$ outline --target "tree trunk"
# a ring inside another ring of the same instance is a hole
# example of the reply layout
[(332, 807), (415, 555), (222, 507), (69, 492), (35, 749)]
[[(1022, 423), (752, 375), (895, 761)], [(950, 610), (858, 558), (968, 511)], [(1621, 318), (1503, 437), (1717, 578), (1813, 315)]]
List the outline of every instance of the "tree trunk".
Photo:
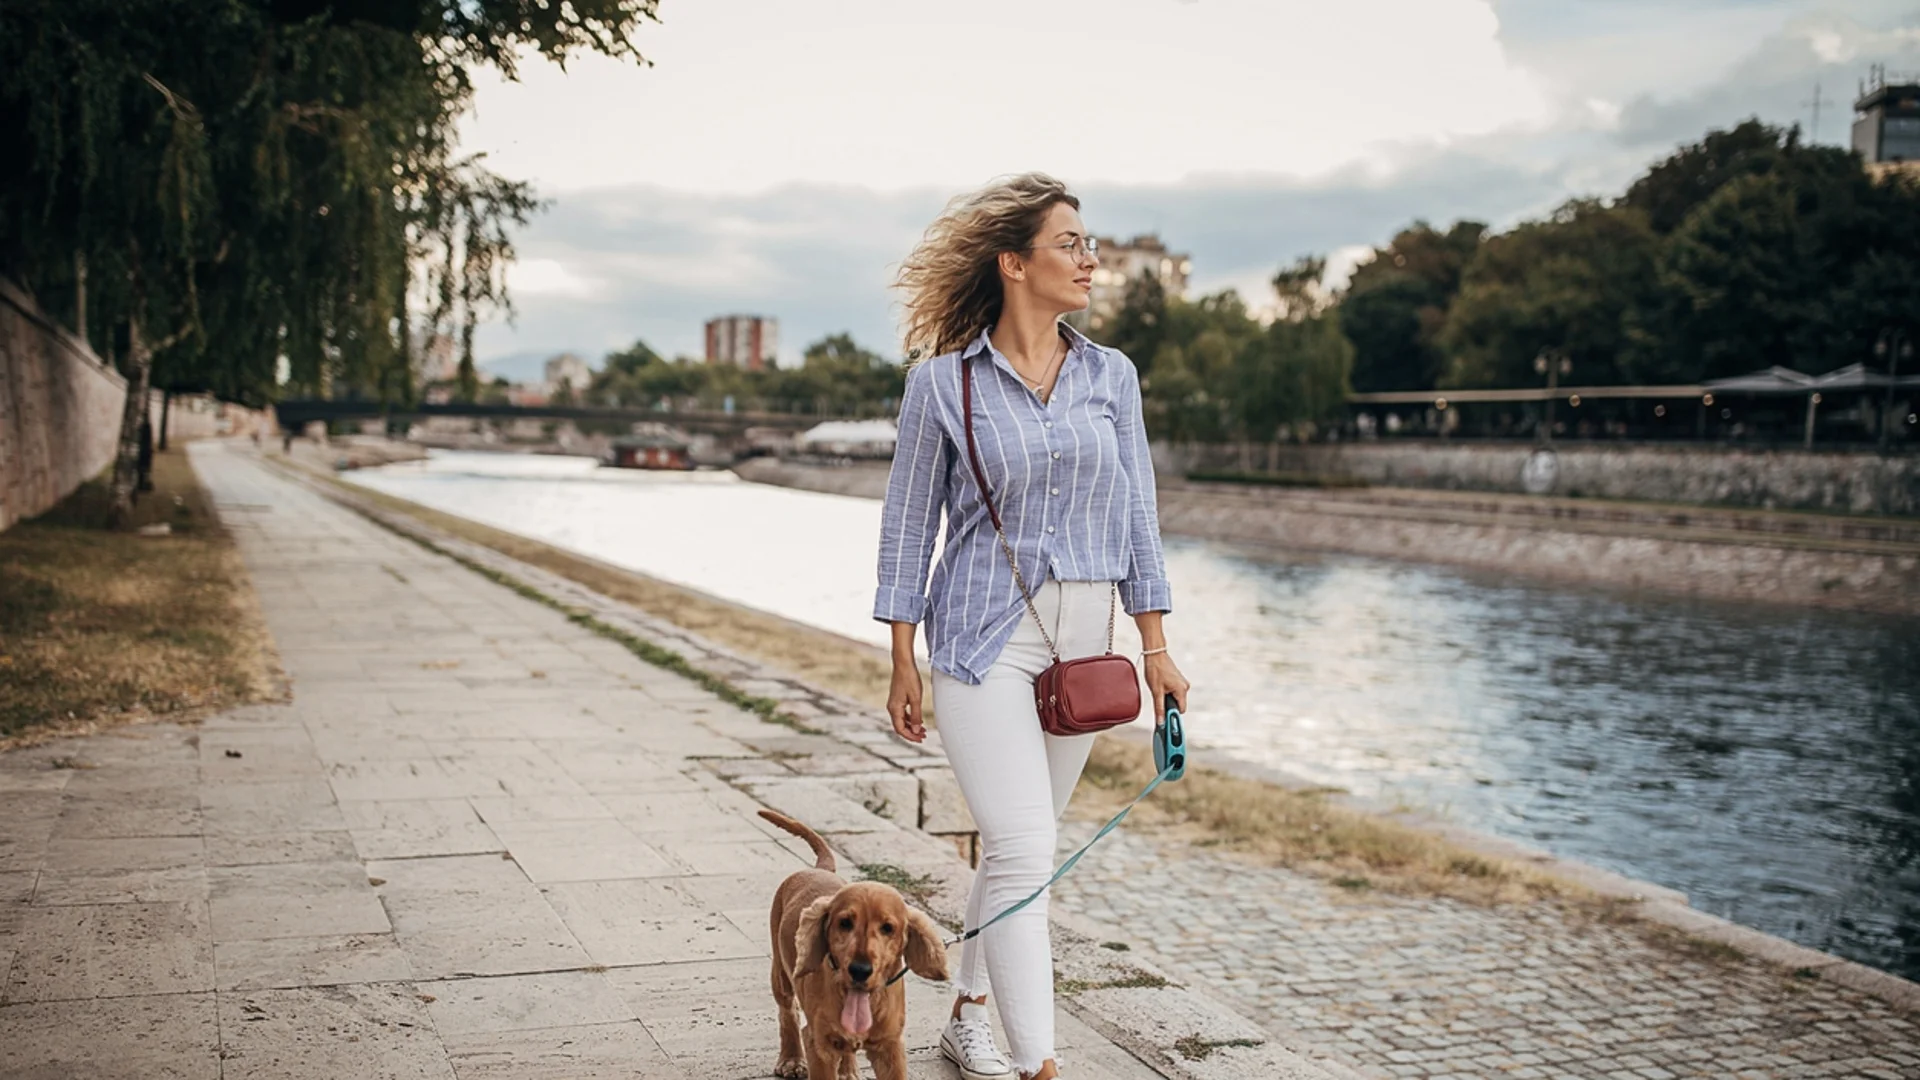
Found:
[(76, 250), (74, 257), (75, 289), (75, 333), (84, 343), (89, 341), (87, 317), (87, 266), (84, 252)]
[(113, 470), (109, 524), (115, 528), (125, 528), (130, 523), (137, 484), (142, 422), (146, 415), (151, 373), (152, 357), (142, 333), (138, 308), (135, 304), (134, 313), (128, 317), (128, 348), (126, 362), (127, 389), (119, 440), (119, 447)]
[(162, 391), (163, 397), (161, 420), (158, 433), (157, 449), (164, 453), (168, 448), (170, 424), (171, 400), (172, 396), (171, 391)]

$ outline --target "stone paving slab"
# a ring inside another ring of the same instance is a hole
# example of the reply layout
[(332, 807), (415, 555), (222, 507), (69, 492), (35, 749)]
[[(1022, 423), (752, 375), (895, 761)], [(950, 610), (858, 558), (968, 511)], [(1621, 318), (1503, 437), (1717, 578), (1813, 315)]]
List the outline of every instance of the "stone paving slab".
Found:
[[(1355, 894), (1314, 877), (1132, 831), (1113, 836), (1102, 858), (1086, 860), (1055, 892), (1057, 907), (1110, 926), (1165, 928), (1150, 943), (1160, 966), (1219, 988), (1261, 1023), (1284, 1027), (1380, 1076), (1777, 1077), (1920, 1076), (1920, 1017), (1896, 995), (1878, 995), (1835, 983), (1836, 958), (1758, 935), (1751, 956), (1688, 941), (1665, 927), (1605, 921), (1548, 903), (1490, 908), (1449, 900)], [(1063, 850), (1084, 841), (1095, 824), (1074, 821), (1063, 832)], [(1166, 898), (1178, 896), (1181, 918), (1168, 920)], [(1794, 951), (1775, 956), (1756, 946), (1768, 943)]]
[[(708, 759), (764, 760), (752, 742), (793, 736), (461, 566), (382, 529), (222, 444), (197, 443), (192, 460), (235, 533), (293, 688), (291, 702), (233, 708), (194, 726), (151, 724), (0, 755), (0, 1076), (132, 1078), (711, 1078), (768, 1076), (778, 1035), (767, 980), (766, 906), (780, 877), (811, 862), (803, 847), (753, 816), (761, 805), (713, 773)], [(1063, 1011), (1063, 1056), (1085, 1075), (1137, 1080), (1163, 1075)], [(933, 1051), (949, 988), (910, 979), (911, 1076), (923, 1080), (957, 1075)]]

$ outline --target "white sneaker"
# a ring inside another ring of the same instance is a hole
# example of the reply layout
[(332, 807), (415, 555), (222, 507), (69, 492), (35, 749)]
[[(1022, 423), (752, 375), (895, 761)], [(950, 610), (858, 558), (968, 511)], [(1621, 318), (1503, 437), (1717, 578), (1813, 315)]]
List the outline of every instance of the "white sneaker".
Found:
[(1008, 1060), (995, 1047), (985, 1005), (968, 1002), (961, 1005), (961, 1016), (951, 1021), (941, 1033), (940, 1047), (944, 1056), (957, 1065), (964, 1080), (1017, 1080), (1017, 1075)]

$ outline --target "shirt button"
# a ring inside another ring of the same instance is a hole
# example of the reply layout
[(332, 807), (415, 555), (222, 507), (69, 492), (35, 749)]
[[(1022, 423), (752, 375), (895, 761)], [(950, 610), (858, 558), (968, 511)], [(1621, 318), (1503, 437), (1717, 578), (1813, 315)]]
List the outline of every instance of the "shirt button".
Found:
[(1052, 534), (1055, 532), (1055, 528), (1052, 526), (1048, 526), (1046, 530), (1048, 534)]
[(1055, 487), (1050, 489), (1050, 494), (1055, 495), (1059, 495), (1059, 488)]
[(1056, 460), (1060, 459), (1061, 455), (1060, 451), (1053, 451), (1051, 457)]
[(1043, 424), (1045, 428), (1050, 429), (1054, 426), (1052, 421), (1047, 421)]

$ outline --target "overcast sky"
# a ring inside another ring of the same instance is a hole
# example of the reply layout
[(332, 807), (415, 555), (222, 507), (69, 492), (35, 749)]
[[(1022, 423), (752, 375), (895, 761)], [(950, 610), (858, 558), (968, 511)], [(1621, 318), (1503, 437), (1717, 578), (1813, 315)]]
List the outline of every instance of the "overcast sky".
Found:
[(1121, 235), (1153, 230), (1194, 259), (1194, 293), (1234, 286), (1259, 303), (1274, 268), (1304, 253), (1332, 254), (1337, 267), (1415, 218), (1442, 224), (1467, 216), (1507, 226), (1577, 195), (1612, 195), (1672, 147), (1748, 117), (1811, 128), (1816, 84), (1822, 95), (1818, 141), (1845, 144), (1858, 83), (1873, 63), (1920, 72), (1920, 0), (1338, 0), (972, 0), (965, 4), (896, 0), (662, 0), (662, 22), (639, 35), (652, 67), (580, 58), (565, 71), (529, 62), (518, 84), (483, 78), (464, 141), (502, 174), (532, 181), (550, 206), (517, 236), (521, 259), (511, 276), (518, 322), (484, 325), (476, 346), (483, 365), (514, 378), (531, 375), (540, 357), (570, 349), (591, 360), (640, 338), (664, 354), (698, 354), (705, 317), (741, 311), (780, 318), (782, 363), (793, 364), (807, 342), (843, 329), (881, 353), (898, 354), (890, 272), (948, 197), (1005, 173), (1042, 168), (1076, 187), (1093, 231)]

